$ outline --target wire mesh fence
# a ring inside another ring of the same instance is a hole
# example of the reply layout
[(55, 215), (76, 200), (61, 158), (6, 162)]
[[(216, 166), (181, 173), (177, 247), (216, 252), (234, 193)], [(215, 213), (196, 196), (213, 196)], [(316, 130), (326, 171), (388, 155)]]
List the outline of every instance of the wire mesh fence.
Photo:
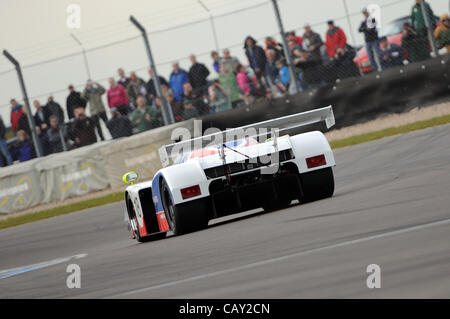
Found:
[[(346, 15), (336, 16), (334, 20), (321, 21), (292, 28), (284, 35), (287, 48), (284, 48), (275, 26), (265, 35), (255, 31), (256, 37), (246, 37), (235, 43), (228, 43), (225, 49), (219, 50), (217, 39), (195, 46), (197, 54), (180, 58), (175, 51), (168, 56), (161, 54), (163, 49), (156, 47), (157, 57), (166, 56), (166, 61), (157, 61), (161, 86), (162, 97), (167, 101), (176, 122), (233, 109), (252, 104), (261, 99), (269, 99), (293, 92), (309, 90), (350, 77), (359, 77), (369, 73), (424, 60), (449, 51), (450, 21), (448, 16), (437, 17), (428, 3), (413, 5), (410, 12), (386, 25), (380, 33), (370, 13), (366, 14), (356, 7), (351, 15), (352, 19), (362, 21), (360, 25), (346, 25)], [(164, 125), (161, 98), (157, 95), (152, 70), (138, 65), (146, 59), (142, 49), (129, 51), (125, 58), (129, 60), (128, 69), (136, 70), (128, 73), (119, 68), (116, 75), (85, 82), (86, 74), (82, 71), (68, 74), (64, 72), (52, 74), (61, 83), (78, 83), (68, 87), (54, 90), (50, 89), (32, 97), (36, 132), (45, 155), (88, 145), (105, 139), (126, 137)], [(30, 139), (31, 129), (26, 118), (26, 111), (18, 100), (0, 106), (4, 110), (2, 114), (9, 113), (12, 133), (7, 144), (5, 140), (5, 122), (0, 123), (0, 158), (2, 165), (33, 158), (36, 153)], [(94, 75), (105, 66), (104, 55), (141, 46), (139, 37), (132, 37), (86, 51)], [(49, 65), (64, 70), (69, 63), (83, 67), (83, 56), (77, 53), (30, 65), (26, 69), (27, 80), (31, 82), (41, 81)], [(215, 17), (213, 22), (219, 30), (228, 23), (229, 15), (238, 15), (240, 19), (246, 18), (257, 10), (270, 10), (265, 3), (246, 10)], [(193, 31), (188, 26), (157, 32), (152, 37), (162, 39), (176, 31), (180, 37)], [(365, 41), (364, 46), (354, 46), (348, 31), (353, 27)], [(14, 84), (14, 73), (7, 71), (0, 74)], [(196, 22), (209, 30), (210, 19), (204, 19)], [(386, 2), (385, 9), (405, 1)], [(292, 58), (293, 66), (288, 65), (286, 53)]]

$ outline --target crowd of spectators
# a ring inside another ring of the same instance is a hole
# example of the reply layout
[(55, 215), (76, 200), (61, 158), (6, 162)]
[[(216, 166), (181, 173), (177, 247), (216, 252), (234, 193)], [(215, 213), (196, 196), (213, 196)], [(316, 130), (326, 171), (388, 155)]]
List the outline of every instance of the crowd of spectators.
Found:
[[(306, 23), (302, 37), (291, 31), (285, 34), (287, 50), (272, 37), (267, 37), (262, 47), (251, 35), (245, 39), (243, 47), (247, 61), (240, 61), (227, 49), (211, 52), (212, 71), (204, 64), (197, 61), (195, 54), (189, 55), (190, 65), (188, 70), (181, 68), (178, 62), (173, 62), (169, 79), (159, 75), (162, 95), (172, 110), (174, 120), (178, 122), (204, 115), (217, 113), (253, 103), (258, 98), (272, 99), (289, 91), (293, 84), (285, 53), (289, 54), (292, 60), (299, 91), (315, 88), (339, 79), (362, 75), (354, 61), (356, 49), (347, 43), (347, 36), (343, 30), (330, 19), (324, 39)], [(69, 93), (66, 100), (67, 122), (61, 106), (50, 96), (44, 106), (37, 100), (33, 101), (35, 130), (45, 155), (92, 144), (105, 139), (105, 133), (102, 128), (107, 128), (113, 139), (129, 136), (164, 125), (162, 113), (162, 101), (157, 93), (152, 69), (149, 68), (147, 82), (131, 71), (128, 76), (122, 67), (117, 72), (117, 80), (111, 76), (108, 89), (89, 79), (81, 93), (72, 85), (68, 86)], [(390, 43), (386, 37), (379, 37), (377, 23), (366, 9), (361, 10), (364, 18), (358, 29), (364, 36), (368, 57), (373, 70), (380, 70), (404, 64), (405, 60), (412, 62), (422, 60), (430, 56), (427, 31), (419, 0), (415, 0), (411, 15), (411, 23), (404, 23), (401, 45)], [(11, 128), (16, 137), (16, 142), (9, 149), (5, 139), (5, 124), (0, 117), (0, 166), (11, 165), (14, 160), (25, 161), (37, 156), (31, 138), (31, 130), (25, 108), (12, 98), (11, 103)], [(447, 14), (441, 16), (440, 23), (436, 25), (432, 8), (425, 2), (426, 12), (433, 23), (434, 35), (439, 46), (450, 50), (450, 20)], [(105, 96), (107, 105), (102, 101)], [(89, 108), (89, 117), (85, 111)]]

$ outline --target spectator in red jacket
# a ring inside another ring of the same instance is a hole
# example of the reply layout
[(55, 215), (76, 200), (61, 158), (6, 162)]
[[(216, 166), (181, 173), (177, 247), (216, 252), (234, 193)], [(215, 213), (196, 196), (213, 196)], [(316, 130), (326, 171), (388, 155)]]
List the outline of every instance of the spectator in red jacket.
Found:
[(116, 108), (123, 115), (127, 115), (129, 110), (129, 101), (127, 93), (125, 89), (122, 85), (117, 84), (114, 78), (110, 78), (109, 81), (110, 87), (107, 92), (107, 99), (109, 108)]
[(329, 21), (328, 22), (328, 30), (326, 36), (326, 43), (325, 41), (326, 50), (330, 59), (332, 59), (335, 53), (337, 47), (339, 47), (345, 49), (347, 42), (346, 36), (342, 29), (339, 27), (335, 26), (333, 21), (331, 20)]
[(11, 99), (10, 104), (11, 102), (11, 127), (14, 133), (16, 133), (18, 130), (18, 121), (20, 117), (21, 117), (23, 113), (22, 107), (20, 104), (19, 105), (15, 99)]

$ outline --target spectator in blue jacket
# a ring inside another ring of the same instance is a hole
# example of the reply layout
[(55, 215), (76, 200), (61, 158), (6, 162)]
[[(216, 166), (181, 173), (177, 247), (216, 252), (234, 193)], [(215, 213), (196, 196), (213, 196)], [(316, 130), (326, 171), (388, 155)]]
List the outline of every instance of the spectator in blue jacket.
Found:
[(36, 155), (35, 156), (35, 151), (32, 143), (28, 135), (25, 131), (21, 130), (19, 130), (17, 134), (17, 139), (18, 139), (12, 150), (13, 157), (19, 161), (20, 162), (29, 161), (27, 160), (33, 159)]
[(286, 92), (289, 88), (290, 82), (290, 76), (289, 69), (283, 60), (277, 60), (276, 62), (276, 66), (278, 69), (278, 77), (275, 81), (275, 82), (277, 86), (282, 92)]
[(172, 64), (173, 70), (170, 76), (170, 86), (174, 94), (175, 99), (179, 102), (181, 102), (182, 96), (184, 92), (183, 87), (184, 83), (189, 82), (189, 80), (188, 75), (186, 71), (180, 68), (178, 62), (176, 62)]
[(380, 52), (380, 57), (382, 69), (389, 68), (395, 66), (403, 65), (403, 58), (405, 54), (404, 49), (400, 46), (394, 43), (389, 43), (386, 37), (383, 37), (380, 42), (381, 47)]

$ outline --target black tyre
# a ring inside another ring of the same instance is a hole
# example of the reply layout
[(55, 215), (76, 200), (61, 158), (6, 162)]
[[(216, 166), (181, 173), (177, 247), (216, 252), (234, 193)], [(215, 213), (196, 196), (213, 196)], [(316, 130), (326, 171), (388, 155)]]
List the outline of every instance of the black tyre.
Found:
[(162, 233), (159, 233), (142, 237), (139, 233), (138, 226), (137, 218), (133, 208), (132, 212), (132, 216), (131, 219), (133, 224), (134, 222), (135, 227), (134, 227), (130, 225), (131, 228), (134, 233), (135, 237), (135, 239), (139, 242), (148, 242), (156, 240), (164, 239), (166, 236), (166, 232)]
[(302, 184), (303, 197), (299, 198), (300, 202), (304, 203), (322, 199), (327, 198), (332, 196), (334, 192), (334, 177), (333, 172), (331, 167), (322, 169), (306, 173), (300, 174), (301, 186)]
[(180, 235), (206, 228), (208, 224), (207, 207), (205, 199), (195, 200), (174, 206), (166, 182), (163, 180), (161, 184), (161, 193), (164, 210), (167, 214), (170, 227), (174, 234), (175, 235)]

